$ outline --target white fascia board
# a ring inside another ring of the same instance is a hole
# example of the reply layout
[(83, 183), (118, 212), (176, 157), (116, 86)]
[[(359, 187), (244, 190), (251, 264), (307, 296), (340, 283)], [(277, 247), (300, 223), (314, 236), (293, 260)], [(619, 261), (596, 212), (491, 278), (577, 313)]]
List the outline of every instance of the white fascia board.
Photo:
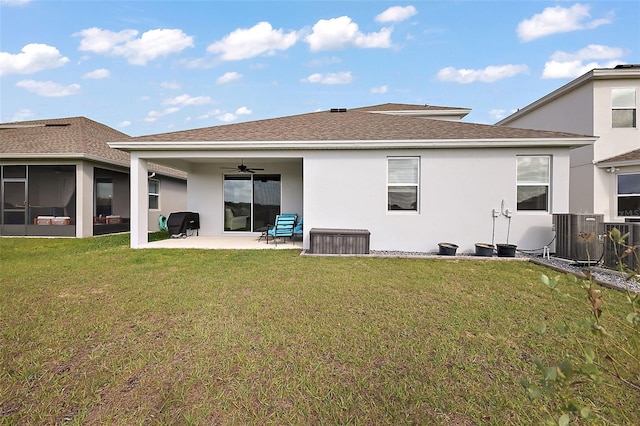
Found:
[(112, 165), (125, 167), (129, 167), (129, 162), (121, 162), (91, 155), (74, 153), (2, 153), (2, 159), (9, 159), (16, 160), (14, 159), (35, 160), (83, 160)]
[(457, 139), (435, 140), (364, 140), (356, 141), (350, 140), (328, 141), (230, 141), (162, 142), (145, 141), (137, 142), (110, 142), (109, 147), (129, 152), (152, 151), (206, 151), (249, 150), (256, 151), (279, 150), (352, 150), (357, 149), (370, 150), (393, 149), (420, 149), (443, 148), (508, 148), (515, 147), (519, 148), (552, 147), (576, 147), (594, 144), (597, 137), (576, 137), (572, 138), (548, 138), (540, 139), (534, 138), (512, 139)]
[(640, 160), (626, 160), (622, 161), (605, 161), (593, 163), (599, 168), (604, 169), (612, 167), (617, 167), (636, 166), (640, 165)]

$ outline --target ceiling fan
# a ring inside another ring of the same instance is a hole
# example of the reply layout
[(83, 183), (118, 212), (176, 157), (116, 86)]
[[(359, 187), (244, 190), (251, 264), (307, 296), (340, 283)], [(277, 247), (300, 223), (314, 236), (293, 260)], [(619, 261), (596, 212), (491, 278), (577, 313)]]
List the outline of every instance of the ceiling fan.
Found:
[(245, 165), (244, 164), (243, 160), (242, 160), (240, 165), (234, 168), (224, 167), (222, 169), (232, 170), (236, 170), (237, 172), (246, 173), (255, 173), (255, 171), (262, 171), (265, 169), (261, 168), (252, 168)]

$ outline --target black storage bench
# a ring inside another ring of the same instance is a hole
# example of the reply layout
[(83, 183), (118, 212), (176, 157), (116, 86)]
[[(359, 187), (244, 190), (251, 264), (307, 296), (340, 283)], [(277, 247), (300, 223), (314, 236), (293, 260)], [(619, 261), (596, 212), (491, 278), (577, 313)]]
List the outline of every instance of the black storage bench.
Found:
[(312, 228), (310, 231), (310, 253), (315, 254), (369, 254), (370, 236), (370, 232), (365, 229), (341, 229), (319, 228)]

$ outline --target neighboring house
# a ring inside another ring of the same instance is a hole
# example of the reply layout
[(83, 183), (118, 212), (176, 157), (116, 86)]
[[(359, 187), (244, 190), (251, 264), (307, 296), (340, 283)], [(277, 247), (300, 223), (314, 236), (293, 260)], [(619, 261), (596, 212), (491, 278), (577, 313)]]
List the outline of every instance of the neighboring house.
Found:
[(561, 131), (597, 135), (598, 139), (595, 144), (571, 150), (570, 197), (569, 209), (563, 213), (590, 213), (603, 214), (605, 221), (623, 221), (629, 218), (640, 219), (640, 133), (638, 128), (637, 109), (640, 102), (640, 65), (623, 65), (610, 69), (594, 69), (500, 121), (496, 125), (503, 126)]
[[(110, 148), (106, 142), (110, 140), (128, 140), (129, 136), (104, 125), (83, 117), (76, 117), (0, 124), (0, 236), (70, 236), (83, 237), (129, 230), (130, 209), (129, 154)], [(149, 190), (148, 230), (158, 230), (158, 215), (185, 209), (186, 203), (186, 173), (153, 164), (149, 173), (154, 175), (145, 181)]]
[[(472, 251), (476, 242), (515, 243), (522, 249), (540, 249), (552, 241), (552, 212), (568, 210), (570, 148), (592, 145), (596, 137), (557, 132), (530, 130), (459, 122), (470, 110), (420, 105), (386, 104), (370, 107), (327, 111), (112, 141), (109, 145), (131, 153), (132, 188), (131, 243), (133, 248), (146, 247), (148, 226), (146, 178), (150, 161), (188, 172), (187, 209), (200, 214), (200, 235), (256, 235), (280, 213), (296, 213), (304, 218), (303, 247), (309, 248), (309, 231), (313, 228), (366, 229), (370, 231), (370, 249), (377, 250), (434, 251), (440, 241), (458, 244), (460, 252)], [(237, 165), (254, 168), (254, 173), (248, 172)]]

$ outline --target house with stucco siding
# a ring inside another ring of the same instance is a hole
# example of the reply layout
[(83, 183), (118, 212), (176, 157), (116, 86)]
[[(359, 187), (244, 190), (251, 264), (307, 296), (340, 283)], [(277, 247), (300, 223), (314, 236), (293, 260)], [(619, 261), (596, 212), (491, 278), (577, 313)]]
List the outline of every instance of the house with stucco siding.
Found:
[(304, 219), (303, 247), (309, 249), (309, 236), (313, 229), (363, 229), (370, 232), (370, 249), (375, 250), (432, 251), (442, 241), (458, 244), (460, 253), (472, 251), (476, 243), (510, 243), (522, 249), (540, 250), (553, 239), (552, 213), (568, 211), (570, 154), (571, 149), (591, 146), (598, 139), (588, 134), (525, 129), (462, 122), (469, 109), (425, 105), (385, 104), (352, 109), (340, 108), (291, 116), (130, 138), (111, 140), (110, 147), (129, 152), (131, 160), (131, 247), (140, 249), (147, 246), (148, 213), (147, 178), (151, 162), (187, 173), (187, 210), (199, 213), (201, 236), (259, 235), (278, 213), (295, 213)]

